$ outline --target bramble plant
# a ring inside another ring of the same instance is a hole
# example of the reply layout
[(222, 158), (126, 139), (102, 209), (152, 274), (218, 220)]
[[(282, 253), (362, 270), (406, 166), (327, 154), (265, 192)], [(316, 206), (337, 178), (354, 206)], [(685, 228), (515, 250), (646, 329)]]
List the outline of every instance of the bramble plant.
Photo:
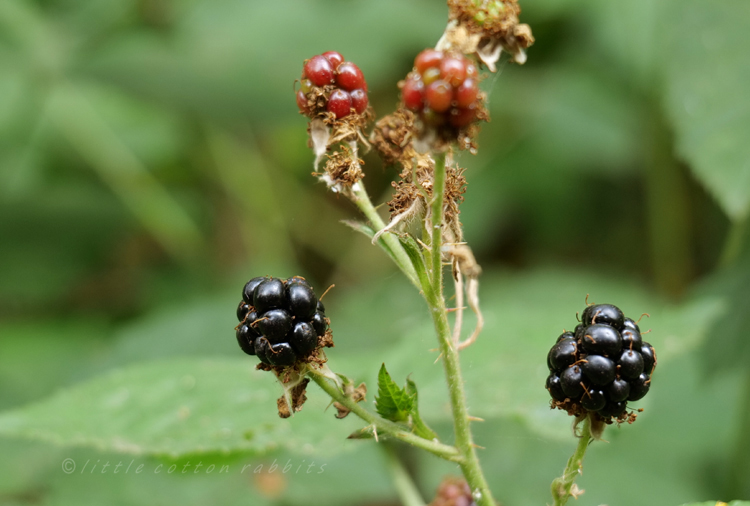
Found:
[(1, 0), (0, 5), (0, 488), (0, 505), (121, 505), (240, 506), (375, 505), (436, 506), (539, 505), (750, 506), (750, 479), (750, 311), (750, 97), (747, 93), (750, 4), (746, 1), (519, 0), (485, 0), (341, 2), (118, 0)]
[[(480, 122), (489, 120), (486, 93), (479, 88), (482, 66), (491, 69), (504, 50), (518, 63), (526, 61), (525, 49), (534, 42), (529, 26), (518, 23), (519, 8), (515, 0), (485, 2), (450, 1), (450, 21), (436, 48), (425, 49), (415, 57), (413, 70), (399, 84), (402, 99), (396, 112), (379, 120), (368, 138), (365, 132), (374, 115), (368, 104), (366, 79), (360, 69), (337, 51), (329, 51), (305, 60), (296, 99), (300, 113), (309, 118), (309, 143), (315, 152), (314, 173), (331, 191), (349, 198), (370, 222), (348, 223), (381, 247), (423, 296), (433, 321), (450, 398), (454, 431), (454, 444), (445, 444), (420, 416), (416, 381), (408, 377), (405, 387), (399, 387), (382, 363), (378, 377), (375, 413), (363, 406), (368, 388), (363, 384), (354, 389), (352, 379), (328, 366), (323, 347), (333, 347), (332, 332), (320, 301), (304, 278), (255, 277), (244, 285), (235, 334), (242, 350), (261, 359), (257, 369), (273, 372), (285, 391), (277, 402), (280, 417), (287, 418), (303, 408), (310, 378), (332, 397), (341, 419), (352, 412), (369, 424), (351, 438), (396, 439), (460, 465), (466, 484), (445, 482), (436, 500), (447, 493), (481, 506), (496, 505), (477, 455), (470, 424), (480, 420), (470, 415), (465, 393), (459, 353), (478, 339), (483, 327), (478, 285), (481, 269), (464, 237), (458, 214), (466, 184), (464, 172), (454, 161), (454, 151), (462, 149), (476, 153)], [(556, 506), (583, 493), (574, 484), (590, 439), (601, 439), (605, 424), (635, 422), (636, 413), (627, 409), (627, 402), (640, 400), (649, 390), (656, 359), (654, 349), (642, 339), (637, 323), (611, 304), (589, 304), (573, 332), (563, 332), (546, 359), (551, 373), (546, 382), (552, 405), (575, 417), (574, 430), (582, 423), (579, 446), (562, 476), (551, 483)], [(374, 147), (386, 163), (401, 165), (402, 171), (389, 207), (392, 214), (388, 225), (381, 220), (363, 185), (364, 172), (358, 155), (360, 147)], [(423, 504), (414, 485), (402, 480), (400, 490), (406, 505)], [(476, 317), (476, 328), (463, 340), (464, 300)], [(456, 307), (449, 309), (446, 299), (444, 269), (451, 268)], [(455, 313), (452, 329), (447, 314)]]

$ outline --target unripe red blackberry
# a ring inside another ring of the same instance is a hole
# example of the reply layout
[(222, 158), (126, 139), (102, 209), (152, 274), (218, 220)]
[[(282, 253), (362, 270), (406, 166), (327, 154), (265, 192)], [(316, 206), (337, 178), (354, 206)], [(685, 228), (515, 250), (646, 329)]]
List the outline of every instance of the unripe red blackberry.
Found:
[(426, 48), (415, 58), (414, 69), (401, 84), (401, 94), (404, 107), (416, 113), (423, 125), (429, 128), (437, 129), (446, 134), (444, 137), (452, 137), (448, 132), (466, 128), (477, 121), (482, 110), (482, 95), (477, 83), (478, 73), (476, 67), (468, 58), (461, 54), (444, 52)]
[(359, 115), (365, 114), (368, 106), (367, 84), (363, 74), (357, 65), (344, 59), (340, 53), (333, 51), (329, 51), (305, 61), (300, 88), (296, 93), (296, 99), (298, 107), (301, 113), (311, 118), (327, 113), (332, 113), (337, 120), (348, 117), (353, 113)]
[(626, 403), (642, 399), (650, 389), (651, 375), (656, 364), (655, 351), (649, 343), (643, 342), (637, 325), (631, 318), (626, 318), (618, 307), (608, 304), (590, 305), (583, 311), (581, 323), (575, 327), (575, 332), (564, 332), (548, 352), (547, 362), (550, 372), (545, 386), (552, 397), (552, 406), (565, 410), (572, 415), (581, 416), (587, 413), (595, 413), (598, 418), (606, 423), (628, 421), (632, 421), (636, 418), (632, 412), (628, 414)]

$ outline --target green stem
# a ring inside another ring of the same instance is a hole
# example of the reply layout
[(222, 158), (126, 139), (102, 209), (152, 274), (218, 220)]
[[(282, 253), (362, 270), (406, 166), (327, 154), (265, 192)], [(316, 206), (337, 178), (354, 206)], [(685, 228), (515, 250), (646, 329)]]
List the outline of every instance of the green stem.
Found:
[(397, 454), (395, 448), (389, 444), (382, 445), (387, 461), (388, 467), (398, 494), (402, 502), (403, 506), (425, 506), (425, 502), (410, 475)]
[(432, 239), (431, 250), (432, 290), (423, 290), (438, 337), (450, 396), (456, 444), (462, 458), (459, 464), (479, 506), (495, 506), (495, 502), (481, 468), (473, 443), (458, 351), (452, 344), (452, 332), (448, 321), (443, 291), (443, 269), (441, 252), (443, 220), (443, 200), (445, 185), (445, 153), (436, 153), (433, 188), (433, 200), (431, 205)]
[[(388, 252), (398, 267), (416, 287), (420, 287), (416, 272), (408, 256), (400, 242), (395, 235), (388, 233), (384, 233), (379, 237), (378, 241), (383, 248)], [(385, 228), (385, 224), (372, 203), (361, 181), (352, 187), (350, 198), (371, 223), (375, 232), (376, 233)]]
[(457, 448), (435, 441), (428, 440), (409, 432), (407, 428), (393, 422), (384, 419), (366, 409), (348, 396), (322, 374), (310, 370), (309, 376), (333, 399), (343, 405), (360, 418), (372, 426), (377, 433), (389, 435), (411, 445), (425, 450), (444, 459), (455, 462), (461, 462), (461, 455)]
[(551, 489), (554, 502), (554, 506), (562, 506), (566, 504), (571, 495), (571, 490), (577, 476), (582, 473), (583, 458), (589, 445), (593, 440), (590, 430), (590, 421), (588, 417), (584, 420), (579, 441), (575, 451), (568, 461), (562, 476), (557, 478), (552, 482)]

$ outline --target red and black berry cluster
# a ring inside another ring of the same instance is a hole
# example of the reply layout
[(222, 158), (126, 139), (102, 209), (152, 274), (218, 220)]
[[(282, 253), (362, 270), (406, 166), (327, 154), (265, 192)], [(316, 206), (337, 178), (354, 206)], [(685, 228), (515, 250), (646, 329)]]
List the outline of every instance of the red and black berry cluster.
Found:
[[(297, 104), (301, 112), (307, 116), (312, 117), (323, 111), (333, 113), (338, 120), (353, 113), (362, 115), (368, 107), (367, 84), (361, 70), (354, 63), (346, 61), (340, 53), (333, 51), (329, 51), (319, 55), (315, 56), (305, 62), (301, 82), (301, 88), (297, 93)], [(317, 97), (323, 97), (322, 108), (318, 103)]]
[(325, 308), (305, 279), (300, 277), (294, 277), (284, 280), (272, 277), (256, 277), (247, 282), (243, 290), (243, 298), (237, 309), (237, 316), (240, 323), (236, 329), (236, 337), (239, 345), (244, 352), (250, 355), (257, 355), (264, 364), (279, 366), (289, 366), (308, 357), (319, 345), (319, 337), (325, 336), (329, 321), (325, 315)]
[(623, 420), (626, 413), (627, 402), (640, 400), (648, 393), (651, 383), (651, 376), (656, 365), (656, 355), (653, 347), (642, 339), (639, 326), (631, 319), (625, 317), (620, 309), (610, 303), (587, 306), (582, 315), (582, 323), (577, 325), (574, 332), (564, 332), (548, 353), (547, 362), (550, 372), (545, 384), (556, 406), (578, 416), (586, 412), (595, 412), (605, 421), (609, 422), (613, 418)]

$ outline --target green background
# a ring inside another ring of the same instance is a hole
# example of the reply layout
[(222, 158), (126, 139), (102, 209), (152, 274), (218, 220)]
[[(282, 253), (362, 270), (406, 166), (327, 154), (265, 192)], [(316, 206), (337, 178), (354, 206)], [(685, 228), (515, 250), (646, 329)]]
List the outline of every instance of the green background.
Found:
[[(380, 451), (372, 441), (347, 441), (343, 437), (363, 425), (353, 417), (336, 421), (322, 391), (311, 385), (304, 410), (288, 421), (275, 415), (276, 382), (238, 349), (232, 331), (243, 282), (256, 275), (306, 276), (319, 291), (336, 284), (325, 300), (337, 345), (328, 355), (331, 368), (369, 385), (371, 403), (381, 362), (401, 385), (409, 373), (419, 387), (422, 416), (449, 442), (451, 434), (447, 394), (425, 305), (377, 247), (338, 222), (357, 217), (354, 207), (313, 180), (304, 119), (297, 112), (292, 88), (305, 58), (334, 49), (359, 65), (368, 79), (371, 103), (379, 117), (392, 111), (399, 100), (396, 84), (410, 69), (415, 53), (436, 43), (446, 23), (447, 7), (439, 1), (63, 0), (1, 0), (0, 19), (0, 505), (173, 504), (385, 505), (398, 503)], [(636, 424), (606, 430), (604, 442), (591, 446), (579, 486), (587, 491), (576, 505), (660, 505), (750, 498), (750, 250), (746, 233), (750, 201), (750, 4), (745, 0), (525, 0), (522, 16), (538, 38), (524, 67), (504, 62), (481, 86), (488, 92), (492, 121), (481, 129), (479, 155), (459, 154), (469, 183), (461, 210), (466, 238), (484, 269), (479, 296), (488, 323), (478, 342), (462, 354), (470, 412), (487, 420), (474, 426), (480, 456), (496, 496), (508, 505), (543, 504), (575, 445), (567, 415), (547, 408), (545, 354), (562, 329), (573, 327), (586, 299), (616, 304), (641, 322), (660, 357), (653, 384)], [(458, 468), (403, 447), (402, 455), (428, 501), (443, 477)], [(367, 189), (377, 203), (389, 200), (397, 171), (364, 154)]]

